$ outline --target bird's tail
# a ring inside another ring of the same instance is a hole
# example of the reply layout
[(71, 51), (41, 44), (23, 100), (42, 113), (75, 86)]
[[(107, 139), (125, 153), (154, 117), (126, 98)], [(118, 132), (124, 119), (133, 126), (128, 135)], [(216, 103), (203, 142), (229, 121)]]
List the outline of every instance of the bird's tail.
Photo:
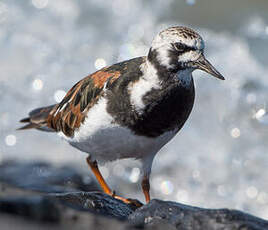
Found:
[(22, 127), (18, 128), (18, 130), (32, 129), (33, 128), (49, 132), (53, 132), (54, 130), (48, 127), (47, 124), (47, 120), (48, 116), (51, 111), (55, 106), (56, 105), (53, 105), (45, 107), (35, 109), (30, 112), (28, 117), (21, 120), (19, 121), (23, 123), (28, 123)]

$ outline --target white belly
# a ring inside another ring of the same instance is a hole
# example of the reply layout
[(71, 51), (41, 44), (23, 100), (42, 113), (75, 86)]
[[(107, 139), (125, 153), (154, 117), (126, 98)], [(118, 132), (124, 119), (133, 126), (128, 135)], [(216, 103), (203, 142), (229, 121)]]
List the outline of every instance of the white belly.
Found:
[(143, 136), (136, 136), (130, 129), (114, 124), (113, 118), (106, 112), (106, 98), (101, 98), (96, 106), (90, 109), (84, 122), (76, 132), (75, 130), (74, 136), (71, 138), (66, 137), (63, 133), (59, 133), (72, 145), (82, 151), (90, 154), (92, 158), (97, 160), (100, 162), (112, 161), (117, 159), (128, 158), (133, 158), (140, 159), (145, 158), (148, 156), (154, 156), (161, 148), (164, 145), (175, 135), (175, 132), (168, 132), (156, 138), (152, 138)]

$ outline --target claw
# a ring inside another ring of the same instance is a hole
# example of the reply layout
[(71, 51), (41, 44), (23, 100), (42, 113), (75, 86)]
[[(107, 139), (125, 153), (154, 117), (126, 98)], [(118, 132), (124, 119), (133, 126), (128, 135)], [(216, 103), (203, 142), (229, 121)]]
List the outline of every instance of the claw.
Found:
[(144, 204), (139, 201), (140, 200), (134, 199), (129, 198), (125, 200), (129, 201), (128, 202), (128, 204), (132, 205), (138, 208), (143, 206)]
[(144, 205), (144, 204), (140, 202), (140, 201), (136, 199), (126, 198), (120, 197), (122, 196), (113, 195), (113, 198), (123, 201), (125, 203), (135, 207), (136, 208), (138, 208)]

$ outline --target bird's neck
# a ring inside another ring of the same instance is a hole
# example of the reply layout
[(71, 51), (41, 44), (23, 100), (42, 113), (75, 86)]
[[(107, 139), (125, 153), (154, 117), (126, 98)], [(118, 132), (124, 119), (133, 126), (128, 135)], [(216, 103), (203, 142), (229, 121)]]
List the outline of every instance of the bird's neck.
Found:
[(168, 131), (175, 131), (181, 128), (188, 117), (193, 106), (194, 98), (194, 86), (192, 76), (190, 70), (181, 70), (175, 73), (169, 72), (162, 72), (147, 59), (146, 62), (141, 66), (142, 76), (140, 79), (132, 84), (128, 91), (130, 94), (129, 100), (134, 112), (132, 115), (135, 121), (131, 127), (135, 132), (135, 133), (151, 137), (159, 136)]
[(169, 55), (168, 49), (160, 49), (154, 50), (150, 49), (149, 53), (146, 59), (146, 63), (144, 64), (145, 68), (143, 69), (144, 77), (151, 82), (153, 78), (155, 82), (158, 81), (162, 87), (163, 86), (173, 84), (179, 85), (183, 87), (190, 88), (193, 83), (192, 75), (193, 69), (189, 68), (184, 68), (179, 65), (177, 60), (172, 60), (176, 58)]
[(173, 92), (180, 89), (188, 91), (192, 90), (193, 86), (193, 82), (190, 70), (180, 70), (177, 72), (170, 72), (165, 68), (155, 64), (151, 62), (149, 58), (140, 66), (140, 68), (142, 75), (139, 80), (129, 85), (128, 90), (130, 94), (130, 102), (135, 109), (139, 112), (142, 112), (148, 105), (153, 106), (162, 98), (167, 98), (173, 95), (169, 92)]
[(153, 66), (153, 68), (155, 68), (158, 74), (163, 80), (172, 74), (176, 73), (177, 71), (171, 63), (171, 60), (169, 56), (169, 53), (168, 49), (164, 48), (154, 49), (150, 48), (147, 58), (146, 62), (147, 64), (147, 66)]
[(191, 88), (193, 84), (192, 71), (191, 69), (182, 69), (184, 70), (180, 70), (175, 74), (175, 78), (177, 82), (178, 80), (178, 84), (180, 87), (187, 88)]

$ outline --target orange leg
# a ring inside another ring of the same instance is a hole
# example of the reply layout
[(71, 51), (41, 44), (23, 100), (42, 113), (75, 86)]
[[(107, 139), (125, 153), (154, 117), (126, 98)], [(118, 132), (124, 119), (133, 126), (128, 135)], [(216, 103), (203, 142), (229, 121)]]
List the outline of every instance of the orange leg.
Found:
[(143, 192), (145, 197), (146, 203), (149, 203), (150, 201), (150, 192), (149, 194), (150, 188), (149, 177), (145, 175), (143, 178), (141, 183)]
[(114, 194), (116, 193), (112, 191), (107, 184), (104, 179), (99, 170), (98, 165), (96, 161), (92, 161), (89, 156), (88, 158), (87, 156), (87, 162), (95, 176), (102, 189), (104, 192), (105, 193), (128, 204), (133, 204), (137, 206), (141, 206), (142, 204), (135, 200), (129, 199), (124, 198)]
[(105, 181), (101, 174), (99, 170), (98, 165), (96, 161), (91, 161), (90, 157), (87, 157), (87, 162), (95, 176), (102, 189), (104, 192), (105, 193), (112, 196), (113, 194), (113, 193)]

